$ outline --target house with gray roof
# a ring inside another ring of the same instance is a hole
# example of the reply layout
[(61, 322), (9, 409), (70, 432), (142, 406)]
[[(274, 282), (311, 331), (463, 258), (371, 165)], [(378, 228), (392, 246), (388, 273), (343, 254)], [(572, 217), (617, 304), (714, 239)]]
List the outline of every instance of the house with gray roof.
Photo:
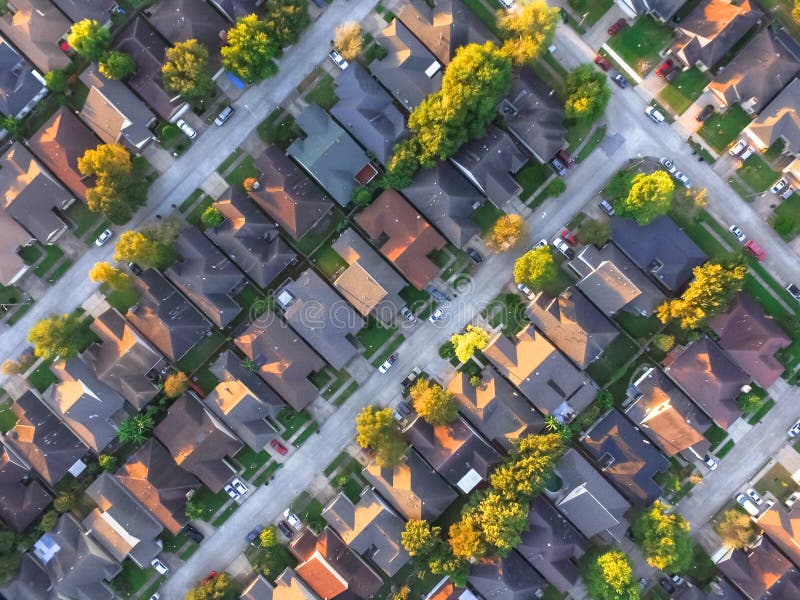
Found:
[(52, 0), (54, 4), (74, 22), (80, 21), (84, 19), (90, 19), (98, 21), (101, 25), (110, 22), (111, 16), (118, 7), (117, 0)]
[(442, 65), (434, 56), (399, 19), (394, 19), (375, 37), (375, 41), (388, 52), (384, 59), (372, 61), (369, 66), (370, 71), (375, 78), (410, 112), (428, 96), (442, 87)]
[(164, 528), (126, 489), (112, 473), (102, 473), (86, 488), (86, 493), (96, 506), (83, 520), (82, 525), (95, 541), (112, 557), (120, 563), (128, 557), (140, 568), (145, 569), (150, 567), (150, 563), (161, 551), (161, 543), (158, 537)]
[(463, 145), (450, 160), (462, 174), (499, 208), (517, 195), (522, 188), (513, 176), (524, 166), (529, 159), (519, 148), (508, 134), (494, 126), (490, 126), (484, 136), (470, 141)]
[(671, 19), (682, 5), (685, 4), (686, 0), (615, 0), (615, 2), (622, 10), (626, 15), (632, 18), (642, 15), (648, 15), (660, 21), (665, 22)]
[(366, 324), (365, 320), (317, 274), (311, 269), (306, 269), (294, 280), (289, 280), (276, 290), (275, 298), (291, 327), (332, 366), (336, 369), (341, 369), (360, 352), (353, 338)]
[(389, 501), (400, 514), (407, 519), (420, 519), (435, 521), (458, 496), (457, 492), (425, 461), (415, 449), (411, 448), (401, 463), (394, 467), (381, 467), (374, 460), (362, 470), (364, 476), (380, 495)]
[(6, 598), (13, 598), (17, 600), (37, 600), (48, 599), (51, 592), (51, 583), (48, 575), (40, 563), (35, 559), (31, 553), (24, 553), (21, 558), (21, 565), (13, 579), (0, 589)]
[(485, 201), (485, 197), (475, 189), (453, 165), (446, 161), (440, 161), (430, 169), (422, 169), (416, 173), (409, 185), (402, 190), (403, 194), (415, 208), (421, 212), (450, 242), (459, 247), (463, 247), (469, 240), (480, 232), (478, 225), (472, 218), (475, 208)]
[(0, 37), (0, 113), (6, 116), (16, 117), (20, 119), (29, 114), (40, 100), (48, 94), (44, 79), (31, 65), (26, 59), (19, 54), (7, 41)]
[(525, 600), (542, 597), (549, 584), (536, 569), (519, 554), (516, 550), (512, 550), (508, 555), (502, 558), (485, 558), (477, 560), (471, 564), (469, 570), (468, 585), (482, 597), (494, 600)]
[(243, 590), (238, 600), (273, 600), (274, 592), (274, 586), (262, 575), (257, 575)]
[(98, 71), (96, 65), (90, 65), (79, 77), (80, 81), (89, 88), (88, 96), (80, 113), (81, 117), (104, 143), (121, 143), (129, 150), (138, 154), (155, 137), (149, 127), (156, 121), (156, 117), (147, 106), (122, 82), (107, 78)]
[(9, 445), (0, 442), (0, 520), (16, 532), (22, 532), (37, 518), (45, 511), (52, 501), (52, 497), (41, 483), (32, 477), (30, 468), (21, 457), (17, 455)]
[(24, 262), (18, 253), (21, 248), (35, 243), (36, 239), (8, 214), (0, 209), (0, 285), (11, 286), (30, 270), (31, 266)]
[(529, 435), (540, 432), (544, 427), (544, 417), (533, 406), (519, 395), (507, 380), (500, 376), (493, 367), (489, 366), (481, 372), (481, 382), (479, 386), (473, 386), (468, 373), (458, 371), (447, 386), (447, 390), (455, 397), (462, 415), (485, 437), (494, 444), (507, 451), (513, 448), (517, 442)]
[(195, 39), (204, 45), (209, 51), (209, 68), (213, 72), (219, 69), (221, 65), (221, 59), (220, 50), (223, 43), (222, 36), (229, 29), (230, 25), (213, 7), (204, 0), (160, 0), (159, 2), (146, 8), (144, 13), (152, 26), (167, 40), (173, 45), (191, 39)]
[(800, 78), (795, 78), (764, 108), (757, 118), (744, 129), (743, 135), (752, 146), (764, 152), (779, 141), (783, 143), (783, 154), (790, 156), (800, 156)]
[(66, 68), (71, 62), (67, 54), (61, 49), (60, 43), (70, 31), (71, 23), (49, 0), (16, 0), (8, 3), (7, 10), (0, 18), (0, 33), (28, 58), (41, 73), (46, 73), (52, 70)]
[(223, 16), (225, 16), (231, 23), (235, 23), (239, 18), (258, 12), (257, 8), (264, 3), (264, 0), (210, 0), (211, 4), (217, 8)]
[(354, 62), (335, 79), (336, 96), (341, 99), (331, 108), (330, 113), (344, 128), (383, 164), (387, 164), (393, 153), (394, 144), (409, 135), (405, 122), (405, 117), (394, 105), (391, 97), (360, 64)]
[(766, 536), (762, 535), (748, 549), (729, 549), (717, 563), (719, 570), (750, 600), (760, 600), (770, 598), (785, 600), (797, 600), (800, 596), (800, 590), (797, 586), (798, 573), (792, 564)]
[(351, 549), (373, 562), (389, 577), (394, 576), (411, 558), (399, 541), (405, 526), (405, 521), (371, 487), (363, 492), (359, 501), (355, 505), (342, 491), (322, 510), (322, 516), (325, 520)]
[(297, 261), (297, 255), (280, 236), (276, 224), (253, 203), (237, 185), (229, 188), (213, 205), (224, 217), (224, 221), (219, 226), (205, 230), (205, 235), (218, 247), (255, 283), (262, 288), (266, 287), (287, 267)]

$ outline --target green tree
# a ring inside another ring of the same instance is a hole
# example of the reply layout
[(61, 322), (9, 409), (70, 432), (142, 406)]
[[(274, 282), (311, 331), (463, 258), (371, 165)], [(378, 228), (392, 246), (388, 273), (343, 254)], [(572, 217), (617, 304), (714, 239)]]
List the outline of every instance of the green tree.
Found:
[(747, 393), (745, 394), (740, 394), (737, 399), (737, 403), (742, 413), (747, 414), (754, 412), (762, 406), (762, 399), (758, 394), (752, 393)]
[(273, 525), (269, 525), (263, 529), (259, 535), (259, 542), (262, 547), (266, 548), (270, 548), (274, 546), (279, 544), (279, 537), (277, 528)]
[(360, 24), (356, 22), (350, 21), (338, 26), (335, 31), (334, 46), (342, 56), (344, 58), (349, 61), (355, 60), (362, 51), (363, 35)]
[(300, 34), (310, 23), (310, 19), (306, 0), (272, 0), (264, 5), (265, 11), (264, 21), (266, 25), (268, 37), (273, 40), (280, 47), (286, 47), (296, 42), (299, 38)]
[(375, 460), (381, 467), (392, 467), (398, 465), (403, 459), (407, 450), (406, 444), (397, 428), (390, 408), (378, 409), (371, 405), (364, 407), (356, 418), (357, 436), (357, 443), (363, 448), (371, 449), (375, 454)]
[(351, 201), (355, 204), (360, 206), (369, 204), (372, 200), (373, 192), (369, 187), (364, 187), (362, 186), (355, 189), (351, 197)]
[(605, 245), (610, 237), (611, 233), (610, 223), (606, 220), (599, 220), (589, 219), (582, 224), (578, 233), (579, 240), (585, 244), (592, 244), (599, 248)]
[(66, 92), (68, 88), (68, 75), (62, 70), (58, 69), (54, 69), (45, 74), (44, 78), (47, 88), (51, 91), (58, 94)]
[(27, 339), (34, 347), (35, 355), (46, 360), (57, 357), (64, 359), (76, 356), (81, 349), (80, 345), (84, 337), (83, 333), (84, 327), (80, 318), (73, 314), (64, 314), (60, 315), (52, 315), (41, 320), (29, 330)]
[(445, 390), (441, 386), (419, 377), (410, 390), (410, 395), (415, 410), (425, 421), (433, 425), (443, 425), (455, 421), (458, 416), (458, 407), (453, 394)]
[(19, 137), (22, 132), (22, 121), (11, 115), (0, 118), (0, 129), (6, 130), (11, 137), (15, 139)]
[(10, 580), (17, 571), (21, 562), (22, 554), (22, 550), (17, 548), (18, 542), (18, 536), (13, 532), (8, 530), (0, 531), (0, 584), (4, 584)]
[(591, 557), (586, 563), (584, 578), (589, 596), (595, 600), (637, 600), (640, 596), (640, 588), (633, 578), (633, 572), (627, 557), (622, 551), (613, 549)]
[(102, 470), (107, 472), (111, 472), (115, 470), (117, 466), (118, 462), (117, 458), (113, 455), (101, 454), (98, 457), (98, 463)]
[(504, 252), (514, 247), (524, 238), (527, 231), (527, 225), (524, 219), (518, 214), (503, 214), (494, 224), (487, 240), (487, 244), (493, 249), (498, 252)]
[(131, 230), (121, 234), (115, 246), (114, 260), (121, 262), (131, 261), (144, 268), (163, 268), (169, 265), (174, 257), (171, 248), (152, 239), (139, 232)]
[(456, 356), (455, 352), (455, 348), (452, 342), (448, 340), (441, 345), (438, 352), (439, 356), (444, 360), (448, 360)]
[(135, 72), (137, 67), (132, 57), (127, 53), (115, 50), (106, 53), (100, 61), (98, 66), (99, 70), (102, 74), (110, 79), (119, 80), (125, 79), (130, 76)]
[(206, 516), (206, 510), (204, 506), (194, 500), (194, 498), (190, 498), (190, 499), (186, 501), (185, 508), (185, 514), (188, 519), (193, 520), (205, 520)]
[(206, 208), (201, 215), (200, 219), (203, 225), (207, 228), (214, 228), (222, 224), (224, 217), (218, 209), (212, 205)]
[(471, 325), (467, 325), (464, 334), (453, 334), (451, 341), (454, 347), (456, 357), (463, 363), (467, 362), (474, 354), (476, 350), (482, 350), (486, 348), (490, 340), (490, 336), (485, 330), (480, 327)]
[(560, 13), (558, 7), (551, 7), (543, 0), (534, 0), (523, 4), (514, 11), (504, 13), (499, 20), (499, 27), (503, 41), (502, 52), (510, 58), (518, 65), (523, 65), (534, 62), (550, 44), (554, 36), (556, 28), (560, 18)]
[(226, 45), (221, 48), (222, 62), (225, 68), (231, 71), (245, 82), (252, 84), (273, 76), (277, 73), (278, 67), (273, 60), (277, 51), (276, 40), (271, 39), (268, 25), (254, 14), (250, 14), (237, 20), (236, 24), (227, 33)]
[(594, 122), (602, 116), (607, 106), (611, 96), (611, 92), (606, 75), (589, 64), (583, 64), (570, 71), (565, 80), (565, 115), (570, 118)]
[(132, 283), (130, 276), (122, 270), (114, 267), (109, 262), (98, 262), (89, 270), (89, 278), (94, 282), (99, 282), (106, 283), (111, 289), (116, 290), (131, 289)]
[(745, 549), (751, 545), (755, 540), (758, 534), (758, 530), (754, 525), (750, 517), (746, 514), (736, 509), (732, 509), (725, 512), (721, 521), (715, 526), (715, 530), (719, 536), (724, 546), (735, 549)]
[(531, 250), (519, 257), (515, 263), (514, 270), (514, 278), (515, 282), (524, 284), (534, 290), (540, 290), (544, 286), (553, 282), (557, 279), (558, 274), (551, 250), (549, 246), (543, 246)]
[(163, 389), (166, 396), (170, 398), (176, 398), (188, 390), (189, 386), (189, 378), (187, 374), (181, 371), (177, 371), (170, 374), (164, 381), (164, 385)]
[(418, 157), (419, 149), (413, 139), (406, 139), (397, 143), (393, 149), (393, 154), (387, 166), (387, 169), (381, 183), (382, 187), (389, 189), (401, 189), (407, 187), (411, 182), (413, 176), (418, 170), (420, 166)]
[(128, 221), (136, 210), (146, 201), (147, 183), (144, 177), (136, 169), (129, 153), (124, 147), (118, 144), (102, 144), (93, 149), (87, 150), (82, 157), (78, 159), (78, 169), (82, 175), (95, 178), (95, 185), (87, 191), (87, 203), (90, 210), (101, 213), (113, 223), (122, 224)]
[(688, 189), (680, 185), (676, 190), (672, 204), (672, 212), (681, 219), (686, 220), (693, 221), (706, 206), (708, 201), (708, 197), (706, 188), (694, 188)]
[(221, 572), (213, 577), (207, 577), (197, 586), (188, 591), (186, 595), (186, 600), (238, 600), (242, 589), (240, 584), (226, 572)]
[(633, 533), (635, 539), (641, 548), (649, 564), (656, 569), (672, 573), (684, 573), (689, 567), (692, 560), (693, 550), (689, 524), (679, 513), (673, 511), (660, 501), (655, 501), (633, 524)]
[(96, 62), (103, 58), (108, 49), (110, 41), (110, 30), (106, 27), (99, 24), (96, 20), (85, 19), (73, 24), (67, 37), (68, 44), (79, 54), (88, 60)]
[(43, 515), (37, 528), (39, 532), (44, 533), (53, 529), (56, 525), (60, 517), (59, 513), (54, 510), (50, 510)]
[(673, 179), (662, 169), (649, 174), (639, 173), (632, 177), (630, 190), (624, 201), (614, 203), (615, 210), (621, 216), (632, 218), (642, 225), (646, 225), (658, 217), (665, 214), (670, 210), (675, 188)]
[(128, 418), (120, 423), (117, 433), (119, 440), (124, 443), (130, 442), (136, 444), (142, 444), (149, 438), (154, 426), (154, 421), (153, 417), (146, 413), (139, 413)]
[(214, 94), (215, 85), (208, 68), (209, 53), (207, 48), (195, 38), (176, 43), (173, 47), (167, 49), (165, 62), (162, 67), (162, 78), (165, 88), (171, 92), (179, 94), (193, 104)]

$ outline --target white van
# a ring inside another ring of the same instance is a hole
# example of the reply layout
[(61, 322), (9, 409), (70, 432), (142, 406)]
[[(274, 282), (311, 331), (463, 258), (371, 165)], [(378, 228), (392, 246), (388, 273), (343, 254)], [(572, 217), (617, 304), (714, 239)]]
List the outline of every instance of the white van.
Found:
[(736, 499), (737, 503), (745, 509), (751, 516), (755, 517), (759, 516), (760, 512), (754, 503), (748, 498), (742, 494), (737, 494)]

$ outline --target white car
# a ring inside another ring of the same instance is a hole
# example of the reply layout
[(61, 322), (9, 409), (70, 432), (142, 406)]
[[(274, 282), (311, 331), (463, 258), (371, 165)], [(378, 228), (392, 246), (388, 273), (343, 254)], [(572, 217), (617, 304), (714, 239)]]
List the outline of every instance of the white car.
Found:
[(800, 420), (799, 420), (788, 430), (788, 435), (790, 438), (794, 438), (800, 435)]
[(192, 139), (196, 138), (197, 134), (196, 130), (192, 127), (189, 123), (182, 119), (178, 119), (176, 123), (177, 127), (189, 138)]
[(110, 229), (105, 229), (99, 236), (94, 243), (98, 247), (102, 246), (112, 237), (113, 233)]
[(690, 179), (685, 174), (680, 171), (676, 171), (672, 176), (681, 183), (686, 189), (691, 189), (692, 185)]
[(160, 600), (160, 594), (157, 592), (152, 595), (151, 594), (150, 600)]
[(743, 508), (752, 516), (759, 516), (760, 512), (756, 506), (743, 494), (738, 494), (735, 499), (739, 505)]
[(168, 567), (160, 560), (157, 557), (151, 560), (151, 565), (159, 574), (164, 575), (169, 571)]
[(400, 311), (401, 315), (410, 323), (416, 323), (417, 320), (415, 315), (411, 312), (409, 308), (404, 306)]
[(513, 9), (515, 6), (515, 0), (498, 0), (501, 5), (505, 8), (509, 10)]
[(645, 114), (653, 121), (657, 124), (663, 123), (665, 120), (665, 116), (658, 110), (654, 106), (649, 106), (645, 108)]
[(738, 156), (740, 154), (744, 151), (747, 146), (746, 142), (740, 139), (729, 151), (729, 154), (734, 157)]
[(787, 187), (788, 183), (785, 179), (781, 178), (770, 188), (770, 192), (777, 194), (779, 193)]
[(230, 498), (235, 500), (239, 497), (239, 493), (235, 490), (231, 484), (227, 484), (223, 488)]
[(800, 497), (800, 492), (796, 491), (795, 490), (785, 502), (785, 504), (788, 508), (792, 508), (797, 501)]
[(570, 260), (574, 259), (575, 253), (564, 240), (558, 237), (552, 241), (552, 245), (566, 258)]
[(786, 287), (787, 292), (796, 300), (800, 303), (800, 289), (797, 285), (792, 283)]
[(380, 365), (379, 370), (379, 374), (385, 374), (393, 365), (397, 360), (397, 353), (389, 355), (385, 362)]
[(738, 157), (741, 161), (745, 161), (754, 153), (754, 149), (750, 146), (748, 145), (745, 151)]
[(300, 531), (303, 527), (303, 523), (295, 513), (291, 513), (289, 509), (286, 509), (283, 514), (284, 517), (287, 521), (295, 530)]
[(754, 503), (758, 506), (762, 505), (764, 501), (758, 493), (752, 488), (748, 488), (745, 493)]
[(740, 243), (744, 243), (747, 239), (745, 234), (743, 232), (739, 227), (735, 225), (731, 225), (728, 230)]
[(545, 239), (540, 239), (533, 247), (533, 249), (535, 249), (548, 246), (548, 241)]
[(438, 307), (429, 317), (429, 321), (433, 323), (439, 321), (443, 320), (445, 313), (444, 308)]
[(240, 495), (245, 495), (248, 490), (247, 486), (242, 482), (240, 478), (236, 477), (231, 482), (231, 484), (236, 491)]
[(343, 58), (338, 51), (334, 49), (328, 55), (331, 60), (336, 64), (339, 69), (344, 70), (349, 66), (349, 62)]
[(533, 296), (533, 292), (529, 287), (522, 283), (517, 283), (516, 286), (519, 291), (525, 296), (530, 299)]
[(672, 160), (662, 157), (659, 161), (660, 163), (669, 174), (673, 174), (677, 170)]
[(719, 464), (712, 456), (706, 455), (703, 459), (704, 464), (712, 471), (714, 471), (718, 468)]

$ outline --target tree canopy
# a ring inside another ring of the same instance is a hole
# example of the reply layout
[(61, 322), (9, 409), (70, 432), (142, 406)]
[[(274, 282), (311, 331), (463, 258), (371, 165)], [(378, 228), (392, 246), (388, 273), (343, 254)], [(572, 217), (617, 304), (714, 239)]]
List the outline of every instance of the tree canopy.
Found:
[(398, 465), (405, 456), (407, 446), (398, 429), (393, 417), (391, 408), (378, 409), (374, 406), (369, 405), (364, 407), (356, 418), (357, 442), (361, 447), (370, 449), (374, 452), (376, 461), (380, 466), (389, 467)]
[(201, 215), (200, 219), (203, 225), (207, 228), (214, 228), (222, 224), (224, 217), (218, 209), (212, 205), (206, 208)]
[(57, 357), (64, 359), (76, 356), (81, 349), (80, 346), (85, 336), (81, 335), (84, 328), (81, 318), (74, 314), (50, 315), (42, 319), (29, 330), (27, 338), (34, 347), (34, 352), (37, 357), (48, 359)]
[(352, 61), (361, 53), (363, 36), (360, 24), (352, 21), (348, 21), (338, 26), (335, 31), (334, 46), (345, 60)]
[(177, 371), (170, 374), (164, 381), (164, 394), (170, 398), (176, 398), (188, 390), (189, 386), (189, 378), (187, 374), (181, 371)]
[(450, 339), (454, 347), (456, 357), (463, 363), (467, 362), (474, 354), (476, 350), (482, 350), (486, 348), (490, 339), (489, 334), (479, 326), (467, 325), (464, 334), (455, 333)]
[(154, 426), (154, 420), (152, 416), (143, 412), (132, 416), (120, 423), (118, 429), (117, 436), (122, 443), (129, 442), (136, 444), (142, 444), (149, 438)]
[(121, 80), (126, 78), (133, 74), (136, 70), (136, 64), (131, 56), (127, 53), (116, 50), (113, 50), (106, 53), (98, 63), (99, 72), (110, 79)]
[(280, 47), (286, 47), (296, 42), (299, 38), (300, 34), (310, 22), (307, 4), (306, 0), (272, 0), (264, 4), (265, 14), (264, 19), (269, 37)]
[(115, 246), (114, 260), (121, 262), (133, 262), (144, 268), (163, 268), (169, 265), (174, 257), (173, 251), (170, 247), (151, 238), (140, 232), (130, 230), (121, 234)]
[(120, 144), (101, 144), (94, 149), (88, 149), (78, 161), (78, 169), (82, 175), (95, 177), (95, 185), (87, 191), (87, 203), (90, 210), (101, 213), (114, 224), (124, 224), (146, 200), (147, 190), (147, 181), (135, 166), (128, 151)]
[(410, 395), (415, 410), (425, 421), (433, 425), (443, 425), (455, 421), (458, 416), (458, 407), (453, 394), (445, 390), (438, 384), (419, 377), (410, 390)]
[(186, 600), (238, 600), (242, 589), (240, 584), (227, 572), (221, 572), (213, 577), (207, 577), (197, 586), (188, 591), (186, 595)]
[(715, 526), (715, 530), (722, 541), (723, 545), (729, 548), (740, 549), (745, 549), (757, 538), (758, 531), (750, 517), (739, 510), (732, 509), (725, 512), (721, 521)]
[(537, 59), (550, 44), (554, 36), (557, 24), (560, 18), (560, 13), (558, 7), (551, 7), (543, 0), (533, 0), (520, 6), (515, 11), (505, 12), (501, 17), (498, 23), (503, 41), (502, 52), (518, 65), (524, 65)]
[(594, 122), (602, 116), (607, 106), (611, 96), (611, 91), (605, 73), (598, 70), (591, 64), (583, 64), (570, 71), (565, 80), (565, 115), (569, 118), (584, 120)]
[(259, 542), (262, 547), (269, 548), (279, 544), (279, 536), (277, 528), (275, 525), (269, 525), (263, 529), (259, 535)]
[(221, 48), (222, 62), (225, 67), (247, 83), (255, 83), (273, 76), (277, 73), (278, 67), (273, 60), (278, 50), (277, 41), (270, 37), (270, 30), (266, 22), (259, 19), (257, 15), (251, 14), (237, 20), (236, 24), (227, 33), (226, 44)]
[(592, 557), (587, 561), (584, 573), (584, 578), (589, 596), (595, 600), (637, 600), (640, 596), (640, 590), (638, 583), (634, 581), (632, 568), (626, 555), (620, 550), (612, 549)]
[(527, 224), (523, 218), (517, 214), (505, 214), (498, 218), (494, 225), (487, 241), (491, 248), (498, 252), (503, 252), (508, 250), (515, 246), (524, 238), (527, 231)]
[(190, 102), (196, 102), (213, 94), (215, 85), (209, 73), (208, 63), (209, 55), (208, 49), (195, 38), (176, 43), (173, 47), (167, 49), (165, 62), (162, 67), (162, 78), (165, 88), (180, 95)]
[(552, 282), (556, 279), (558, 274), (551, 250), (549, 246), (543, 246), (528, 251), (517, 259), (514, 268), (514, 278), (515, 282), (524, 284), (535, 290), (540, 290), (542, 286)]
[(671, 573), (683, 573), (688, 569), (692, 561), (693, 551), (692, 541), (689, 534), (690, 527), (687, 521), (678, 513), (670, 510), (668, 506), (657, 500), (633, 524), (633, 533), (635, 539), (645, 554), (648, 564), (657, 569)]
[(111, 289), (116, 290), (129, 289), (132, 285), (131, 279), (129, 275), (123, 271), (114, 267), (109, 262), (98, 262), (89, 270), (89, 277), (92, 281), (106, 283)]
[(55, 93), (63, 93), (67, 91), (68, 87), (68, 75), (62, 70), (58, 69), (54, 69), (45, 74), (44, 79), (49, 90)]
[(393, 149), (393, 154), (387, 165), (387, 169), (381, 183), (384, 188), (401, 189), (407, 186), (411, 183), (412, 177), (416, 173), (420, 166), (416, 144), (412, 139), (404, 139), (396, 144)]
[(631, 218), (641, 225), (645, 225), (651, 222), (656, 218), (667, 213), (671, 207), (675, 189), (674, 181), (669, 174), (662, 170), (658, 170), (650, 174), (638, 173), (631, 180), (631, 186), (626, 198), (620, 202), (616, 202), (614, 208), (619, 215)]
[(110, 30), (106, 27), (99, 24), (96, 20), (88, 19), (84, 19), (73, 24), (67, 37), (67, 42), (78, 54), (91, 61), (96, 62), (103, 58), (108, 49), (110, 42)]
[(608, 240), (611, 234), (611, 230), (610, 223), (606, 220), (599, 220), (589, 219), (582, 223), (578, 234), (579, 240), (585, 244), (592, 244), (598, 247), (602, 247)]

